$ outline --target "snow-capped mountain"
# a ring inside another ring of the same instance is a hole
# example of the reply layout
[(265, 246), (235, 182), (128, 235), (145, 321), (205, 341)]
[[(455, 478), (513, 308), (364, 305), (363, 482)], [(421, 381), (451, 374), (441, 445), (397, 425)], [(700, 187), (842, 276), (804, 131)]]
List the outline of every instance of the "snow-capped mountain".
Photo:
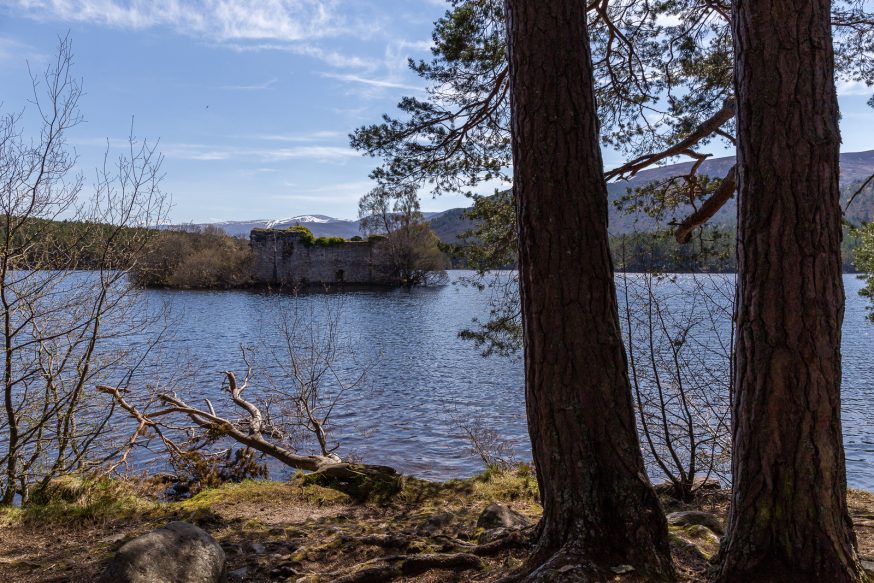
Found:
[[(306, 226), (317, 236), (334, 236), (348, 238), (361, 234), (359, 220), (345, 220), (317, 214), (309, 214), (289, 218), (242, 221), (229, 221), (210, 223), (235, 236), (248, 236), (253, 228), (286, 228), (298, 225)], [(611, 202), (624, 195), (629, 188), (639, 187), (654, 181), (663, 181), (671, 177), (688, 173), (692, 163), (686, 162), (645, 170), (630, 180), (610, 183), (608, 189)], [(459, 234), (471, 228), (472, 224), (464, 215), (464, 209), (458, 208), (436, 213), (423, 213), (437, 236), (444, 242), (455, 243)], [(841, 187), (861, 181), (874, 174), (874, 150), (870, 151), (841, 154)], [(616, 235), (637, 230), (647, 231), (655, 226), (653, 219), (641, 213), (633, 215), (622, 214), (610, 204), (610, 233)], [(870, 221), (874, 216), (874, 199), (868, 195), (857, 198), (847, 217), (853, 222)], [(722, 177), (735, 162), (734, 157), (707, 159), (701, 167), (699, 174)], [(733, 198), (719, 212), (710, 223), (715, 224), (730, 225), (734, 223), (736, 214), (736, 202)], [(684, 217), (691, 211), (686, 206), (675, 210), (677, 217)]]
[(283, 229), (298, 225), (304, 226), (310, 229), (316, 237), (339, 237), (350, 238), (357, 235), (361, 235), (359, 221), (339, 219), (323, 215), (301, 215), (288, 218), (214, 222), (209, 224), (220, 228), (232, 236), (248, 236), (252, 229), (259, 228), (272, 228)]
[[(325, 215), (315, 214), (311, 215), (301, 215), (288, 218), (235, 221), (220, 221), (201, 224), (195, 226), (204, 226), (208, 224), (220, 228), (232, 236), (243, 236), (248, 237), (252, 229), (259, 228), (270, 228), (283, 229), (299, 225), (309, 228), (316, 237), (338, 237), (349, 238), (362, 235), (359, 221), (333, 218)], [(432, 222), (432, 226), (439, 237), (447, 236), (452, 240), (460, 232), (468, 227), (467, 221), (459, 221), (463, 209), (452, 209), (442, 212), (429, 212), (423, 213), (426, 219)], [(449, 229), (452, 233), (443, 233), (444, 229), (440, 228), (446, 220), (440, 221), (444, 216), (448, 219), (453, 218), (447, 222), (452, 224)]]

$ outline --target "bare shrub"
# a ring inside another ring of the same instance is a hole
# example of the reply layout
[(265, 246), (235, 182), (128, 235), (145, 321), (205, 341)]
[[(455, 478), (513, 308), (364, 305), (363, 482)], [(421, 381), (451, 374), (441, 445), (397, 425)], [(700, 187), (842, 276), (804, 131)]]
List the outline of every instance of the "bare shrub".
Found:
[[(2, 377), (3, 406), (0, 415), (0, 503), (9, 505), (18, 498), (25, 504), (33, 491), (46, 486), (52, 478), (101, 463), (101, 457), (112, 453), (105, 439), (113, 410), (94, 394), (93, 383), (112, 378), (124, 385), (142, 362), (130, 347), (122, 347), (123, 339), (142, 332), (149, 323), (128, 280), (127, 271), (134, 265), (152, 234), (148, 227), (161, 223), (168, 206), (160, 189), (162, 156), (152, 147), (131, 137), (124, 153), (114, 160), (107, 153), (89, 194), (83, 176), (75, 174), (76, 156), (66, 143), (67, 132), (83, 121), (77, 106), (82, 86), (71, 74), (73, 59), (70, 39), (59, 40), (57, 54), (42, 75), (31, 75), (33, 94), (30, 111), (3, 113), (0, 122), (0, 312), (4, 358)], [(39, 126), (28, 136), (23, 128), (25, 119), (35, 120)]]
[(708, 477), (727, 479), (730, 469), (730, 403), (732, 382), (733, 310), (734, 284), (728, 277), (717, 275), (662, 276), (645, 273), (632, 275), (623, 274), (620, 290), (630, 372), (644, 452), (649, 461), (671, 484), (673, 493), (680, 498), (689, 500)]
[(470, 452), (481, 460), (487, 470), (508, 471), (517, 467), (520, 463), (515, 452), (515, 445), (513, 441), (502, 437), (499, 432), (492, 428), (486, 426), (480, 421), (460, 425), (470, 443)]
[(252, 284), (251, 265), (252, 254), (248, 241), (230, 236), (220, 229), (212, 225), (204, 227), (191, 226), (172, 230), (163, 230), (155, 234), (144, 256), (130, 273), (136, 283), (145, 287), (165, 287), (185, 289), (226, 289), (246, 286)]
[(383, 270), (405, 287), (443, 285), (447, 283), (446, 260), (439, 246), (439, 241), (422, 214), (416, 188), (412, 186), (389, 187), (379, 186), (361, 198), (359, 205), (359, 214), (362, 231), (367, 234), (385, 238), (381, 244), (382, 256), (378, 263)]

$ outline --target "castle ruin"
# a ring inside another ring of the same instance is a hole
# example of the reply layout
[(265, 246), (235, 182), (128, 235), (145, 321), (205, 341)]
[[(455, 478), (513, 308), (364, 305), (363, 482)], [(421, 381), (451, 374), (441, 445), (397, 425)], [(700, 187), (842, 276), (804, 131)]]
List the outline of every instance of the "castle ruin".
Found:
[(376, 238), (360, 241), (329, 242), (325, 245), (313, 240), (311, 235), (297, 231), (274, 229), (255, 229), (249, 234), (253, 257), (253, 274), (255, 282), (262, 285), (288, 286), (329, 285), (343, 284), (354, 285), (378, 285), (382, 286), (397, 285), (387, 255), (385, 239)]

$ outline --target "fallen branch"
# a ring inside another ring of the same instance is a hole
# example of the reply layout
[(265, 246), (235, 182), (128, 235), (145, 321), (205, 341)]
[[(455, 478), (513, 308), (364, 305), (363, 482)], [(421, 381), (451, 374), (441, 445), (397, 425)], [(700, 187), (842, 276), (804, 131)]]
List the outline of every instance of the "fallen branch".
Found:
[(163, 442), (175, 453), (181, 453), (181, 449), (161, 433), (159, 418), (172, 414), (183, 414), (199, 427), (219, 435), (226, 436), (248, 447), (271, 457), (293, 468), (310, 471), (318, 471), (322, 466), (336, 464), (338, 460), (337, 456), (330, 457), (306, 455), (300, 455), (278, 445), (265, 440), (261, 432), (260, 413), (252, 414), (252, 419), (248, 425), (249, 431), (242, 430), (239, 424), (216, 415), (211, 406), (209, 411), (198, 409), (189, 405), (176, 395), (166, 394), (157, 395), (158, 400), (169, 406), (160, 410), (148, 413), (141, 412), (124, 400), (119, 389), (99, 384), (97, 390), (113, 397), (120, 406), (139, 422), (138, 426), (128, 443), (128, 450), (133, 447), (139, 437), (143, 434), (146, 427), (155, 429)]
[(355, 500), (361, 502), (373, 499), (386, 500), (402, 489), (402, 477), (392, 468), (385, 466), (343, 463), (336, 455), (301, 455), (266, 439), (263, 433), (267, 428), (260, 410), (253, 404), (243, 399), (242, 392), (247, 383), (238, 384), (232, 372), (227, 372), (229, 390), (236, 405), (250, 414), (247, 422), (234, 421), (218, 416), (211, 404), (207, 401), (208, 410), (199, 409), (190, 405), (176, 395), (170, 394), (161, 394), (157, 396), (158, 401), (167, 406), (159, 410), (147, 413), (141, 411), (126, 401), (119, 389), (103, 385), (98, 386), (97, 390), (114, 398), (121, 408), (128, 412), (138, 424), (126, 447), (124, 460), (147, 428), (153, 429), (171, 452), (182, 456), (183, 450), (166, 436), (161, 427), (161, 418), (174, 414), (184, 415), (198, 427), (214, 435), (228, 437), (245, 446), (275, 459), (292, 468), (312, 472), (302, 478), (308, 482), (343, 492)]

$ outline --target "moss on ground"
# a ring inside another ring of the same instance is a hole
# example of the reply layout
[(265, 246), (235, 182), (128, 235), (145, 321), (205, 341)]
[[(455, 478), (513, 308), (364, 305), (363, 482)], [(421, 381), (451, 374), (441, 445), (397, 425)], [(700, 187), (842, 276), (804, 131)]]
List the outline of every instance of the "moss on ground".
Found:
[(98, 522), (117, 521), (137, 517), (149, 516), (158, 512), (160, 505), (144, 496), (131, 481), (107, 478), (89, 479), (68, 476), (53, 480), (43, 489), (34, 493), (31, 501), (18, 514), (20, 520), (28, 524), (74, 524), (84, 522)]
[[(289, 482), (247, 481), (206, 490), (183, 502), (157, 502), (145, 485), (134, 480), (84, 480), (69, 478), (53, 483), (26, 507), (0, 509), (0, 580), (11, 583), (48, 580), (93, 581), (103, 561), (125, 541), (176, 519), (195, 523), (211, 533), (225, 548), (229, 570), (246, 569), (250, 581), (331, 580), (336, 574), (388, 556), (443, 554), (453, 545), (476, 543), (481, 532), (475, 527), (479, 513), (491, 502), (501, 502), (535, 521), (540, 514), (536, 480), (530, 468), (523, 466), (512, 472), (491, 471), (469, 479), (437, 483), (411, 478), (403, 479), (402, 488), (392, 499), (358, 504), (342, 493), (294, 478)], [(701, 526), (670, 527), (675, 562), (682, 581), (700, 581), (719, 543), (717, 535)], [(483, 569), (463, 572), (435, 571), (404, 580), (412, 582), (495, 581), (524, 560), (527, 550), (516, 548), (483, 558)], [(874, 555), (874, 493), (850, 491), (848, 497), (863, 557)], [(727, 507), (727, 491), (716, 491), (683, 509), (697, 508), (723, 516)], [(263, 546), (263, 553), (251, 550)]]
[(270, 481), (258, 481), (248, 480), (243, 482), (225, 484), (220, 487), (204, 490), (188, 500), (177, 503), (178, 507), (188, 510), (206, 509), (222, 506), (261, 502), (267, 500), (274, 504), (280, 504), (284, 501), (302, 502), (319, 506), (333, 504), (350, 503), (349, 497), (340, 492), (314, 484), (308, 484), (296, 481), (290, 483)]
[(701, 559), (709, 561), (718, 552), (720, 543), (719, 536), (705, 526), (697, 525), (689, 525), (685, 526), (669, 526), (669, 534), (672, 545), (680, 547), (687, 551), (698, 555)]

